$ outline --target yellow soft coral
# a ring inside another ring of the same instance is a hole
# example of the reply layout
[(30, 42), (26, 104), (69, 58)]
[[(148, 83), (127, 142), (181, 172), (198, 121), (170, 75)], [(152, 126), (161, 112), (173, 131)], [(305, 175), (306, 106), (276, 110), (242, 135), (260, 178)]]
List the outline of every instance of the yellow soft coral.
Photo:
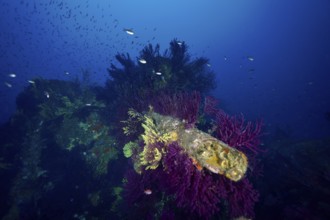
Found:
[(145, 115), (144, 118), (144, 123), (142, 123), (142, 127), (144, 128), (144, 134), (141, 135), (141, 136), (144, 141), (145, 145), (148, 145), (153, 144), (157, 142), (159, 142), (163, 143), (167, 145), (169, 143), (177, 140), (178, 139), (178, 135), (177, 132), (173, 131), (165, 132), (157, 127), (157, 125), (154, 121), (152, 117)]
[(247, 157), (243, 153), (206, 133), (201, 131), (196, 128), (192, 128), (186, 129), (183, 122), (181, 120), (168, 116), (163, 116), (154, 112), (149, 112), (146, 117), (153, 121), (153, 130), (158, 132), (154, 133), (156, 137), (152, 140), (160, 141), (166, 145), (172, 141), (176, 141), (183, 147), (190, 157), (195, 159), (197, 164), (214, 173), (221, 174), (234, 181), (239, 181), (245, 175), (248, 165)]
[(162, 153), (156, 148), (151, 149), (147, 147), (145, 147), (143, 151), (143, 152), (140, 153), (140, 165), (145, 166), (146, 166), (145, 168), (146, 170), (151, 169), (155, 169), (158, 167), (159, 163), (160, 162), (162, 157)]
[(144, 128), (144, 134), (141, 135), (141, 136), (144, 141), (145, 145), (149, 145), (158, 142), (156, 141), (160, 141), (160, 135), (159, 135), (155, 125), (152, 118), (147, 116), (145, 116), (144, 119), (144, 123), (142, 123), (142, 127)]
[[(148, 113), (144, 115), (142, 125), (144, 132), (141, 136), (145, 145), (142, 152), (139, 153), (134, 165), (136, 171), (140, 173), (142, 172), (142, 168), (147, 169), (156, 169), (166, 151), (166, 147), (173, 141), (177, 141), (181, 147), (182, 147), (201, 169), (204, 168), (214, 173), (220, 174), (226, 176), (229, 180), (238, 181), (244, 177), (248, 166), (248, 162), (247, 158), (243, 153), (206, 133), (201, 131), (196, 128), (185, 128), (184, 122), (178, 119), (168, 116), (164, 116), (154, 112), (151, 109)], [(159, 148), (159, 144), (163, 145), (163, 148)], [(154, 147), (156, 143), (158, 146)]]

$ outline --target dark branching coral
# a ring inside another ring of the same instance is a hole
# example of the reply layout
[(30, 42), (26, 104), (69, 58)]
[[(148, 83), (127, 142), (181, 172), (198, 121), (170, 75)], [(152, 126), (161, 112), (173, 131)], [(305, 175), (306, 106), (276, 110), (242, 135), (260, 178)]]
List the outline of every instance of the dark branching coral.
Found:
[(166, 51), (162, 56), (160, 53), (160, 48), (158, 44), (154, 47), (150, 44), (143, 49), (140, 53), (140, 58), (147, 62), (143, 64), (141, 63), (135, 64), (129, 55), (119, 54), (116, 57), (117, 61), (121, 64), (123, 68), (119, 68), (112, 64), (108, 70), (110, 78), (107, 82), (107, 90), (114, 95), (113, 96), (132, 107), (142, 100), (149, 99), (154, 94), (161, 91), (171, 92), (180, 91), (192, 91), (197, 90), (202, 93), (208, 92), (215, 87), (214, 74), (207, 66), (208, 60), (204, 58), (198, 58), (191, 61), (188, 53), (186, 44), (183, 42), (178, 42), (176, 39), (170, 42), (170, 49)]

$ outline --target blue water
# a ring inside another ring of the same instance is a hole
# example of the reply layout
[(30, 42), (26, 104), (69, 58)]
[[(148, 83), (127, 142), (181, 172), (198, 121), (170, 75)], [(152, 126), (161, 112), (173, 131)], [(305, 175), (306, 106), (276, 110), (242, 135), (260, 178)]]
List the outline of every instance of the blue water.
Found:
[[(106, 70), (116, 53), (130, 53), (133, 58), (149, 42), (154, 44), (159, 43), (164, 50), (168, 47), (169, 41), (175, 38), (185, 41), (190, 47), (191, 56), (204, 56), (210, 59), (211, 68), (217, 73), (218, 87), (213, 94), (220, 98), (227, 110), (233, 113), (243, 112), (251, 118), (263, 117), (270, 131), (276, 127), (289, 130), (297, 138), (323, 137), (330, 134), (330, 123), (325, 118), (324, 113), (330, 111), (330, 90), (328, 90), (330, 66), (330, 2), (325, 0), (305, 1), (209, 1), (110, 1), (22, 1), (2, 1), (0, 9), (0, 51), (1, 111), (1, 122), (5, 122), (15, 109), (15, 96), (28, 84), (27, 80), (37, 77), (64, 79), (72, 79), (80, 76), (82, 70), (90, 71), (94, 83), (103, 84), (108, 75)], [(131, 36), (124, 32), (123, 28), (132, 28), (135, 34)], [(15, 73), (17, 78), (8, 78), (9, 73)], [(8, 88), (3, 82), (11, 83), (13, 88)], [(255, 58), (252, 62), (248, 60), (247, 55)]]
[[(218, 88), (214, 92), (228, 111), (234, 113), (244, 112), (249, 118), (263, 118), (270, 132), (277, 127), (286, 130), (298, 138), (324, 137), (330, 134), (330, 124), (325, 117), (325, 113), (330, 111), (330, 92), (328, 88), (330, 67), (330, 2), (325, 0), (310, 1), (306, 0), (276, 1), (188, 1), (145, 1), (100, 1), (12, 1), (6, 0), (1, 2), (0, 13), (0, 68), (1, 122), (5, 122), (15, 109), (15, 96), (28, 84), (27, 80), (37, 77), (63, 79), (71, 80), (81, 76), (82, 69), (90, 71), (93, 82), (102, 85), (107, 78), (107, 68), (113, 60), (116, 53), (130, 53), (134, 59), (146, 43), (160, 44), (163, 51), (167, 48), (170, 41), (175, 38), (185, 41), (190, 47), (191, 56), (204, 56), (210, 59), (211, 68), (217, 73)], [(123, 28), (132, 28), (134, 32), (132, 36), (125, 33)], [(7, 76), (12, 72), (18, 76), (14, 79)], [(13, 86), (9, 89), (4, 82), (9, 82)], [(248, 56), (253, 57), (254, 61), (249, 61)]]

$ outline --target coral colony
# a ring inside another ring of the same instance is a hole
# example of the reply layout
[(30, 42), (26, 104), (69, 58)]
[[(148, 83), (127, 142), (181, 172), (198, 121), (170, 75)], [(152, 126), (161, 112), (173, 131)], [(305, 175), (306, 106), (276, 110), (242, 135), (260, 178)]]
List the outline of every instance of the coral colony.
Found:
[[(17, 112), (8, 125), (7, 130), (14, 134), (11, 139), (3, 138), (6, 143), (3, 152), (18, 152), (12, 160), (0, 157), (0, 169), (7, 169), (10, 163), (15, 163), (16, 158), (22, 158), (23, 163), (11, 179), (3, 178), (2, 183), (7, 183), (9, 193), (3, 196), (8, 204), (8, 211), (6, 219), (74, 219), (215, 219), (254, 218), (254, 205), (258, 200), (258, 191), (254, 189), (252, 180), (258, 177), (259, 167), (255, 159), (259, 151), (259, 138), (261, 131), (261, 123), (246, 122), (243, 116), (237, 117), (230, 116), (217, 107), (217, 100), (208, 96), (208, 92), (215, 87), (215, 76), (205, 58), (190, 59), (185, 42), (173, 40), (164, 54), (160, 53), (159, 46), (148, 45), (141, 52), (136, 61), (132, 60), (129, 55), (119, 54), (115, 58), (124, 67), (120, 68), (111, 63), (109, 70), (109, 78), (104, 87), (82, 85), (78, 82), (70, 82), (55, 80), (34, 79), (26, 89), (17, 98)], [(132, 30), (126, 29), (127, 34), (133, 34)], [(39, 204), (47, 204), (47, 206), (35, 206)], [(64, 211), (58, 212), (62, 207)]]
[[(206, 98), (204, 108), (204, 114), (215, 115), (215, 127), (208, 133), (197, 128), (197, 121), (201, 100), (199, 93), (195, 92), (190, 95), (186, 93), (180, 93), (170, 96), (163, 96), (157, 102), (153, 101), (154, 107), (150, 106), (149, 111), (143, 114), (129, 110), (129, 119), (125, 121), (124, 132), (128, 134), (130, 130), (129, 122), (138, 121), (144, 130), (138, 139), (125, 145), (124, 150), (126, 155), (132, 159), (135, 172), (129, 171), (125, 179), (126, 183), (124, 189), (125, 197), (138, 213), (151, 200), (158, 200), (162, 205), (160, 210), (159, 205), (150, 207), (150, 211), (156, 212), (160, 217), (172, 207), (176, 207), (174, 215), (196, 216), (207, 219), (213, 216), (227, 216), (231, 218), (246, 217), (254, 217), (253, 209), (258, 197), (258, 193), (247, 178), (248, 157), (245, 153), (257, 153), (258, 138), (260, 133), (261, 122), (253, 126), (251, 122), (244, 123), (243, 118), (231, 117), (216, 108), (212, 98)], [(148, 190), (148, 194), (144, 193), (143, 189)], [(223, 140), (215, 138), (217, 137), (224, 138)]]

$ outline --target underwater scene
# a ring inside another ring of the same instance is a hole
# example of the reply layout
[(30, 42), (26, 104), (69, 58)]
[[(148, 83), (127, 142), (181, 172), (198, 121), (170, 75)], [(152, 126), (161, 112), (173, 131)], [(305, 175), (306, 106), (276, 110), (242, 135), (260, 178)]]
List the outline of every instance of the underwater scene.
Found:
[(286, 1), (250, 0), (165, 1), (133, 0), (1, 0), (0, 8), (0, 220), (46, 220), (50, 219), (105, 220), (200, 220), (269, 220), (330, 220), (330, 0), (292, 0)]

